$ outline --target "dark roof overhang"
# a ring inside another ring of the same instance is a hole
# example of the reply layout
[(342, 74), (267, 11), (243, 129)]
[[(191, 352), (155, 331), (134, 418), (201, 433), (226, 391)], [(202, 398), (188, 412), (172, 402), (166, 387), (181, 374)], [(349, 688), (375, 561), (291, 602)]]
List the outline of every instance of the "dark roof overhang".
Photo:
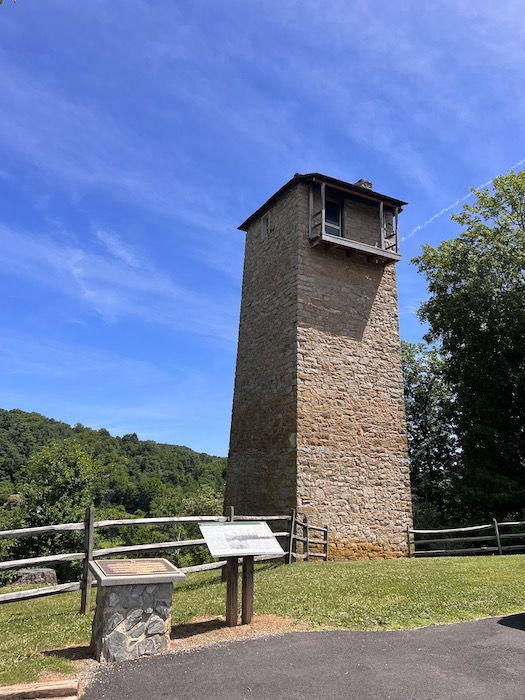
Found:
[(334, 190), (337, 190), (344, 197), (350, 197), (355, 200), (367, 204), (384, 204), (400, 211), (408, 203), (403, 201), (378, 193), (373, 190), (317, 173), (303, 174), (296, 173), (294, 177), (283, 186), (274, 194), (258, 209), (239, 226), (239, 230), (246, 231), (253, 222), (265, 214), (273, 205), (277, 201), (290, 189), (301, 183), (323, 183)]

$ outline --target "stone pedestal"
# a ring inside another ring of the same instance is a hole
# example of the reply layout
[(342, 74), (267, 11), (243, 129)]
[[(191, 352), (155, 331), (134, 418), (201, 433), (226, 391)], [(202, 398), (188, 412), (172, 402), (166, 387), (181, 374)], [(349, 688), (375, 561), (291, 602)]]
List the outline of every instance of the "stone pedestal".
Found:
[(121, 661), (164, 652), (169, 648), (171, 621), (171, 608), (173, 588), (173, 583), (149, 584), (99, 587), (97, 591), (97, 600), (92, 632), (92, 650), (97, 661)]
[(146, 655), (158, 654), (168, 650), (170, 640), (173, 581), (184, 579), (184, 574), (170, 563), (162, 560), (108, 560), (101, 562), (90, 562), (90, 567), (98, 582), (96, 608), (92, 628), (91, 648), (97, 661), (120, 661), (133, 659)]

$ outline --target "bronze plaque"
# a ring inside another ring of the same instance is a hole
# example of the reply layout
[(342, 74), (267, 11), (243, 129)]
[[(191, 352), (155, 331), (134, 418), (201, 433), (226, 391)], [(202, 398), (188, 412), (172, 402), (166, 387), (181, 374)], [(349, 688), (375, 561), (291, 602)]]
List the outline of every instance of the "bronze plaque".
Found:
[(112, 560), (98, 560), (89, 562), (90, 569), (101, 586), (145, 584), (180, 581), (185, 578), (185, 574), (168, 561), (164, 559), (114, 559)]
[(97, 560), (97, 564), (106, 576), (145, 576), (166, 573), (173, 573), (175, 569), (166, 559), (122, 559), (120, 560)]

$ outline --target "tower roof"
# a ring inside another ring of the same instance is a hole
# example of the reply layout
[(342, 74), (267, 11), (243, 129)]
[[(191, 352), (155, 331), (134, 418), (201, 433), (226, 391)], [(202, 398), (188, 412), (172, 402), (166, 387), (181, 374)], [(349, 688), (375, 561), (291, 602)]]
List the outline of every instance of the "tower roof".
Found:
[[(348, 196), (355, 200), (364, 203), (382, 203), (393, 207), (397, 207), (400, 212), (407, 203), (401, 200), (384, 195), (374, 191), (370, 187), (357, 184), (353, 184), (318, 173), (301, 174), (296, 173), (293, 178), (284, 185), (275, 193), (258, 209), (241, 224), (238, 228), (243, 231), (247, 231), (250, 225), (272, 207), (274, 203), (290, 189), (301, 183), (324, 183), (328, 186), (339, 191), (342, 196)], [(358, 180), (359, 183), (371, 184), (363, 180)]]

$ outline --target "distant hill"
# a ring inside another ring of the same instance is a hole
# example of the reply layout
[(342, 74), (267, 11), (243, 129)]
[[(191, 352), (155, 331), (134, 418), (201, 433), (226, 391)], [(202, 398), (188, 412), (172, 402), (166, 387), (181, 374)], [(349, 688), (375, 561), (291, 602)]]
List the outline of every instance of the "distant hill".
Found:
[(170, 497), (172, 501), (190, 497), (203, 489), (216, 494), (222, 493), (225, 479), (226, 459), (196, 452), (186, 447), (139, 440), (135, 433), (113, 438), (106, 429), (94, 430), (78, 424), (73, 427), (37, 413), (29, 413), (17, 409), (9, 410), (0, 409), (0, 505), (16, 492), (17, 484), (23, 475), (23, 470), (31, 456), (42, 447), (54, 441), (74, 438), (98, 462), (105, 467), (109, 484), (103, 505), (123, 507), (129, 513), (140, 511), (149, 514), (152, 502)]

